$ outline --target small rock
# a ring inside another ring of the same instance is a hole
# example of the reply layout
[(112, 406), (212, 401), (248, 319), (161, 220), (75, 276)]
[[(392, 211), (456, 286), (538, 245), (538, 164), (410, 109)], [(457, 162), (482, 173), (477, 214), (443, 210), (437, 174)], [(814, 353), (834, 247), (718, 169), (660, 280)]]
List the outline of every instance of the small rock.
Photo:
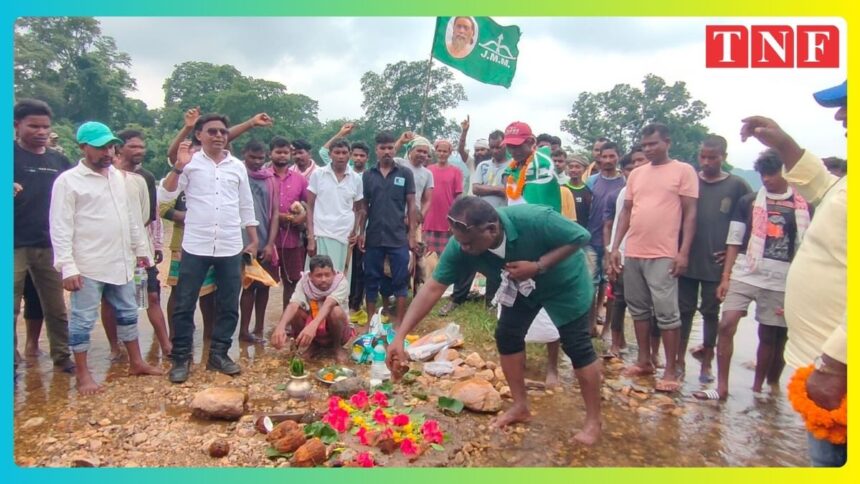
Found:
[(445, 361), (453, 361), (459, 358), (460, 358), (460, 354), (457, 350), (453, 349), (447, 349), (442, 357)]
[(101, 440), (98, 440), (94, 439), (89, 442), (89, 447), (91, 451), (96, 452), (101, 449), (102, 445), (103, 445)]
[(496, 363), (492, 361), (486, 361), (485, 364), (486, 368), (490, 370), (494, 370), (498, 367), (497, 363)]
[(100, 420), (99, 419), (98, 425), (104, 427), (105, 427), (112, 424), (110, 423), (112, 423), (110, 419), (105, 418)]
[(463, 402), (466, 408), (474, 411), (483, 412), (496, 412), (501, 409), (501, 395), (490, 383), (485, 380), (473, 378), (465, 381), (456, 383), (451, 389), (450, 396)]
[(331, 385), (330, 392), (332, 394), (344, 398), (348, 398), (362, 390), (367, 390), (368, 386), (364, 379), (360, 377), (351, 377), (335, 383)]
[(457, 453), (454, 458), (454, 463), (457, 465), (462, 465), (465, 461), (465, 454), (461, 452), (462, 453)]
[(504, 373), (500, 367), (498, 367), (493, 370), (494, 372), (495, 377), (498, 381), (505, 382), (506, 382), (506, 377), (505, 379)]
[(510, 387), (506, 385), (505, 385), (498, 391), (500, 392), (500, 396), (504, 398), (512, 398), (512, 395)]
[(685, 411), (683, 408), (679, 407), (674, 409), (669, 413), (672, 415), (678, 417), (684, 415)]
[(244, 391), (232, 388), (215, 387), (203, 390), (194, 395), (191, 405), (192, 413), (200, 417), (232, 420), (237, 420), (245, 413), (248, 400), (248, 395)]
[(221, 458), (227, 455), (230, 451), (230, 446), (226, 441), (222, 440), (215, 440), (209, 445), (208, 450), (209, 455), (214, 458)]
[(237, 430), (237, 435), (240, 437), (246, 438), (253, 437), (257, 432), (255, 428), (251, 427), (243, 426)]
[(78, 457), (73, 459), (71, 463), (71, 467), (100, 467), (100, 458), (93, 456), (91, 457)]
[(638, 414), (645, 416), (649, 416), (654, 414), (653, 410), (649, 408), (640, 406), (636, 410)]
[(437, 386), (441, 391), (446, 392), (450, 390), (453, 386), (455, 383), (454, 381), (447, 379), (439, 381), (439, 382)]
[(146, 433), (142, 432), (134, 435), (132, 439), (132, 442), (134, 446), (138, 446), (142, 444), (147, 441), (149, 437)]
[(477, 352), (473, 352), (466, 357), (464, 361), (465, 364), (472, 367), (477, 369), (481, 369), (484, 367), (485, 363), (481, 356)]
[(57, 442), (58, 441), (56, 438), (52, 437), (47, 437), (43, 442), (44, 445), (49, 445)]
[(495, 376), (493, 371), (489, 369), (478, 371), (475, 375), (476, 378), (480, 378), (487, 381), (491, 382), (493, 381)]
[(45, 418), (41, 417), (34, 417), (29, 419), (22, 424), (21, 429), (29, 429), (37, 427), (41, 425), (45, 422)]
[(461, 380), (470, 378), (474, 376), (476, 372), (474, 368), (467, 366), (456, 367), (451, 377), (456, 380)]
[(227, 385), (233, 381), (233, 377), (225, 374), (220, 373), (216, 373), (216, 374), (213, 378), (213, 383), (217, 385)]

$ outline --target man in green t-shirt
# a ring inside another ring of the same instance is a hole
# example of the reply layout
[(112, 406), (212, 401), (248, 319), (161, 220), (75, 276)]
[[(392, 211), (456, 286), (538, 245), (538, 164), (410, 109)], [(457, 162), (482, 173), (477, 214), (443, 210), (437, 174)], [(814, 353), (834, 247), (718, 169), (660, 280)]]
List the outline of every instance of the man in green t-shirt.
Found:
[(525, 335), (538, 312), (543, 307), (558, 329), (562, 347), (571, 360), (585, 401), (586, 413), (584, 427), (574, 437), (577, 441), (590, 445), (598, 440), (600, 433), (600, 393), (601, 368), (589, 336), (588, 317), (593, 290), (584, 254), (578, 249), (589, 242), (590, 234), (585, 229), (548, 207), (529, 204), (494, 209), (488, 202), (476, 197), (464, 197), (457, 200), (449, 211), (448, 219), (453, 235), (441, 257), (432, 278), (423, 285), (408, 310), (388, 351), (387, 363), (395, 375), (402, 375), (408, 361), (403, 344), (404, 339), (429, 312), (448, 287), (465, 273), (477, 271), (489, 278), (503, 278), (497, 297), (502, 308), (495, 334), (501, 365), (515, 401), (508, 411), (496, 419), (494, 425), (500, 427), (530, 420), (524, 376), (525, 362)]

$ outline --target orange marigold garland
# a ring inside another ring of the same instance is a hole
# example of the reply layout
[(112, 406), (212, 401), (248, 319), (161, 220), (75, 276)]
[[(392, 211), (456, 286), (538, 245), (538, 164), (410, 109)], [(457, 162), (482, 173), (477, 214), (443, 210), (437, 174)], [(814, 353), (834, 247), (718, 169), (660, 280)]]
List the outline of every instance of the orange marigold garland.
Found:
[(814, 370), (814, 365), (797, 369), (788, 384), (788, 397), (795, 411), (799, 412), (805, 423), (806, 427), (815, 438), (828, 441), (833, 444), (845, 444), (847, 440), (847, 395), (843, 398), (839, 407), (832, 410), (827, 410), (820, 407), (809, 398), (806, 389), (806, 381)]
[[(513, 188), (511, 183), (506, 183), (506, 194), (510, 200), (518, 200), (522, 195), (525, 185), (527, 172), (530, 165), (534, 158), (534, 153), (532, 153), (526, 160), (519, 173), (515, 188)], [(509, 170), (515, 170), (517, 167), (517, 163), (515, 159), (509, 165)]]
[(319, 304), (316, 300), (312, 300), (309, 302), (310, 310), (310, 314), (312, 318), (315, 318), (319, 313)]

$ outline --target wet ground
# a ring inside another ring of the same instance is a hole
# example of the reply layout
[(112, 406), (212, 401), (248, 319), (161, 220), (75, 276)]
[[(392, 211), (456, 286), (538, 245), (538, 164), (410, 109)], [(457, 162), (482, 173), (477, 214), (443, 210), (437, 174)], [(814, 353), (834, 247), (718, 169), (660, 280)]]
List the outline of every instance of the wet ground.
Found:
[[(670, 397), (652, 394), (653, 381), (646, 379), (631, 380), (619, 376), (621, 361), (607, 363), (603, 396), (604, 438), (591, 449), (569, 443), (584, 416), (583, 407), (568, 363), (562, 365), (563, 388), (554, 392), (530, 391), (534, 420), (527, 426), (520, 425), (506, 433), (491, 432), (487, 427), (491, 416), (467, 413), (443, 419), (443, 427), (452, 435), (445, 452), (412, 465), (529, 466), (807, 466), (805, 431), (782, 393), (791, 369), (785, 371), (780, 392), (755, 397), (750, 390), (753, 374), (748, 365), (754, 358), (757, 340), (754, 320), (743, 320), (735, 339), (731, 394), (727, 403), (696, 402), (690, 394), (698, 388), (698, 363), (689, 356), (686, 382), (681, 392)], [(260, 466), (280, 465), (264, 457), (265, 441), (253, 432), (252, 416), (237, 423), (209, 422), (190, 417), (187, 406), (194, 393), (209, 386), (222, 385), (245, 387), (250, 395), (250, 414), (325, 406), (323, 393), (307, 404), (289, 401), (277, 387), (286, 380), (285, 354), (260, 345), (234, 344), (230, 353), (243, 366), (242, 376), (233, 379), (205, 371), (199, 363), (187, 384), (172, 385), (163, 377), (126, 377), (127, 362), (110, 363), (104, 333), (97, 325), (89, 358), (97, 382), (106, 382), (106, 391), (94, 397), (78, 397), (72, 376), (54, 371), (49, 357), (28, 358), (22, 366), (14, 394), (15, 430), (15, 462), (25, 466), (67, 466), (80, 457), (103, 466)], [(148, 322), (142, 315), (139, 337), (145, 358), (166, 368)], [(229, 457), (215, 461), (204, 450), (215, 437), (229, 440), (232, 448)], [(280, 288), (272, 291), (266, 332), (272, 329), (279, 315)], [(202, 325), (197, 321), (195, 363), (203, 357)], [(542, 368), (529, 367), (530, 378), (542, 379)], [(17, 326), (19, 345), (23, 351), (24, 327), (21, 321)], [(410, 400), (410, 389), (398, 389), (400, 402)], [(701, 339), (698, 321), (690, 340), (695, 343)], [(46, 352), (48, 345), (44, 333), (40, 345)], [(636, 348), (630, 347), (626, 359), (631, 359)], [(463, 355), (472, 351), (467, 340)], [(484, 354), (485, 359), (498, 361), (494, 355)], [(407, 465), (394, 460), (388, 465)]]

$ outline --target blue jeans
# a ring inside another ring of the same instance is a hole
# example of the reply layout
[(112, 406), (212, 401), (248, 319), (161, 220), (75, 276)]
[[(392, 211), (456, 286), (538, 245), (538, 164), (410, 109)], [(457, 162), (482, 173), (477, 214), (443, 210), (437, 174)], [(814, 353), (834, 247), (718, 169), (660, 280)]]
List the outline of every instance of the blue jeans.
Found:
[(99, 316), (99, 309), (103, 296), (114, 309), (116, 314), (118, 339), (123, 342), (135, 341), (138, 337), (137, 325), (138, 315), (138, 308), (135, 296), (135, 286), (133, 280), (123, 285), (114, 285), (101, 282), (82, 276), (83, 284), (81, 289), (71, 293), (70, 303), (71, 311), (69, 322), (69, 347), (75, 353), (87, 352), (90, 346), (90, 334)]
[(396, 297), (406, 297), (408, 292), (409, 272), (408, 268), (410, 255), (408, 246), (402, 247), (367, 247), (364, 259), (365, 291), (367, 301), (374, 303), (377, 299), (382, 281), (384, 277), (384, 262), (387, 255), (391, 273), (391, 293)]
[(190, 360), (193, 350), (193, 336), (195, 329), (194, 316), (200, 289), (209, 268), (214, 266), (215, 282), (217, 287), (216, 314), (209, 354), (221, 354), (226, 355), (232, 343), (232, 337), (238, 323), (239, 313), (239, 299), (242, 281), (242, 253), (225, 257), (201, 256), (190, 254), (183, 250), (176, 289), (176, 304), (173, 316), (174, 334), (172, 340), (173, 347), (172, 356), (175, 363)]
[(833, 444), (826, 440), (821, 440), (816, 438), (810, 433), (808, 433), (809, 453), (812, 467), (842, 467), (847, 462), (847, 444), (841, 444), (839, 445)]

